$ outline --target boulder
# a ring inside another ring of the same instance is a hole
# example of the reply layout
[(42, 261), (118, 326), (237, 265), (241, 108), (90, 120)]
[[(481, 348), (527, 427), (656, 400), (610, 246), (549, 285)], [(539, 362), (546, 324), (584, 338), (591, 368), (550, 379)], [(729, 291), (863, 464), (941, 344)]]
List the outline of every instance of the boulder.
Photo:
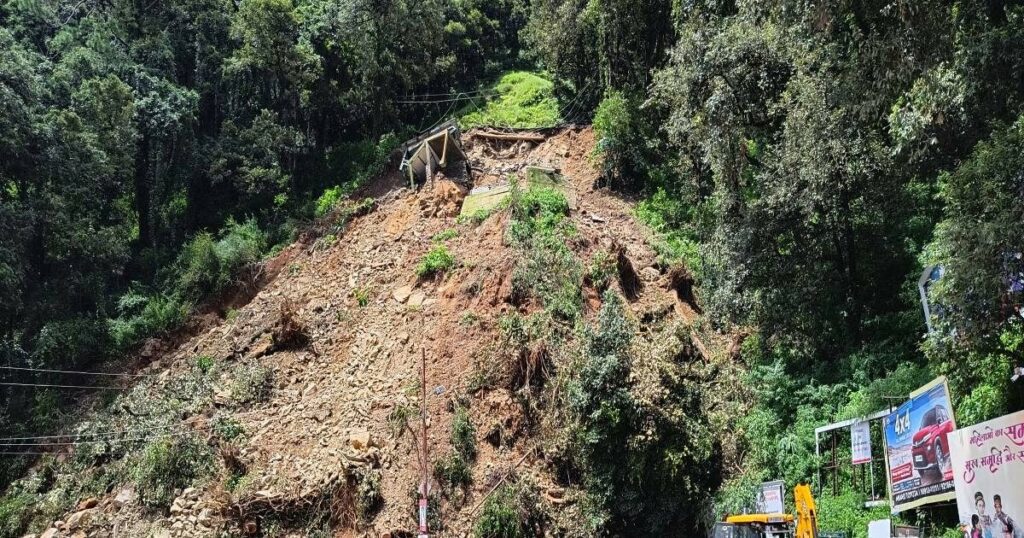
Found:
[(402, 286), (392, 291), (392, 297), (399, 303), (405, 303), (409, 298), (412, 293), (412, 286)]
[(94, 508), (79, 511), (74, 513), (70, 516), (65, 524), (65, 530), (69, 531), (73, 531), (82, 526), (86, 525), (95, 510)]
[(76, 511), (81, 511), (95, 507), (99, 504), (99, 500), (95, 497), (90, 497), (81, 501), (76, 507)]
[(372, 445), (372, 437), (368, 431), (358, 431), (351, 434), (349, 440), (350, 445), (357, 450), (366, 450)]

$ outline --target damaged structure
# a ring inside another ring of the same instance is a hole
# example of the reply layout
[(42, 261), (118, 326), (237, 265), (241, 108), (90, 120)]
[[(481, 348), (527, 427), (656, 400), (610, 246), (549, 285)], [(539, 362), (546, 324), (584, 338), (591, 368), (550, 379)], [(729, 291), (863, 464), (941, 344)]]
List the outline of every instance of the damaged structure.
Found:
[(404, 143), (402, 160), (400, 166), (400, 171), (404, 173), (409, 181), (410, 187), (414, 187), (417, 182), (421, 183), (432, 177), (435, 172), (460, 163), (464, 164), (467, 158), (462, 146), (461, 133), (455, 120), (450, 120)]

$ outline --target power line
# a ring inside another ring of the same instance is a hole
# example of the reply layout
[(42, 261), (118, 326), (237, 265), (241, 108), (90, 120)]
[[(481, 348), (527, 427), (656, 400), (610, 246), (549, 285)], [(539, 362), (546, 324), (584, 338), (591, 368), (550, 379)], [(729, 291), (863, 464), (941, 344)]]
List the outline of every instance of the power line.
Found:
[(452, 102), (471, 100), (475, 99), (475, 96), (463, 95), (448, 99), (430, 100), (396, 100), (395, 103), (400, 104), (440, 104)]
[(11, 382), (0, 382), (0, 386), (36, 387), (56, 388), (79, 389), (90, 389), (113, 390), (130, 390), (126, 387), (108, 386), (96, 386), (74, 385), (48, 384), (21, 383)]
[(105, 376), (128, 377), (155, 377), (159, 374), (140, 374), (118, 373), (96, 372), (75, 371), (69, 370), (43, 369), (24, 367), (0, 366), (0, 369), (7, 370), (26, 371), (50, 373), (88, 375)]
[[(27, 436), (23, 437), (14, 437), (0, 438), (0, 442), (10, 441), (27, 440), (54, 439), (81, 437), (100, 437), (122, 435), (128, 433), (127, 429), (122, 431), (113, 431), (90, 433), (64, 434), (56, 435)], [(181, 427), (179, 425), (166, 426), (149, 428), (149, 431), (162, 431), (171, 430)]]
[(34, 443), (0, 443), (0, 446), (13, 447), (35, 447), (58, 446), (74, 446), (98, 444), (113, 443), (143, 442), (166, 437), (182, 437), (194, 432), (190, 430), (186, 431), (184, 430), (179, 432), (145, 436), (126, 439), (112, 439), (60, 442)]
[(498, 94), (500, 92), (494, 88), (486, 88), (482, 89), (458, 92), (436, 93), (432, 93), (409, 95), (403, 96), (402, 99), (432, 98), (437, 97), (450, 97), (460, 95), (469, 95), (481, 93), (491, 93)]

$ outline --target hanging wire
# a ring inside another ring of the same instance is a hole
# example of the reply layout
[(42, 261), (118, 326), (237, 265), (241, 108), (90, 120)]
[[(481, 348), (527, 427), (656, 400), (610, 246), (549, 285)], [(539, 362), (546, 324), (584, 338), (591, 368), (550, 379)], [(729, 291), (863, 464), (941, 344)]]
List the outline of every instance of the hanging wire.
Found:
[(8, 382), (0, 382), (0, 386), (33, 387), (57, 388), (76, 389), (81, 389), (92, 390), (96, 389), (103, 390), (130, 390), (126, 387), (110, 386), (66, 385), (60, 384), (44, 384), (30, 383)]
[[(165, 433), (154, 435), (146, 435), (137, 437), (122, 439), (115, 438), (109, 439), (93, 440), (58, 442), (32, 443), (0, 443), (0, 447), (39, 447), (62, 446), (78, 446), (85, 445), (126, 443), (137, 442), (143, 442), (170, 437), (184, 437), (205, 429), (204, 427), (193, 429), (182, 429), (181, 431)], [(125, 434), (131, 433), (126, 431)]]
[(445, 99), (431, 100), (396, 100), (395, 103), (400, 104), (439, 104), (451, 102), (470, 100), (474, 99), (474, 96), (465, 95)]
[(402, 96), (402, 99), (408, 99), (410, 100), (420, 98), (449, 97), (462, 94), (469, 95), (481, 93), (499, 93), (495, 88), (485, 88), (476, 90), (464, 91), (460, 92), (434, 93), (419, 94)]
[(24, 371), (50, 373), (85, 375), (105, 376), (126, 377), (157, 377), (159, 374), (139, 374), (119, 373), (93, 372), (66, 370), (43, 369), (24, 367), (0, 366), (0, 370), (5, 370)]
[[(0, 438), (0, 442), (26, 440), (58, 439), (65, 438), (72, 438), (101, 437), (123, 435), (128, 431), (108, 431), (107, 432), (85, 433), (45, 435), (35, 436), (13, 437)], [(162, 431), (173, 430), (182, 426), (179, 425), (166, 426), (149, 428), (149, 431)]]

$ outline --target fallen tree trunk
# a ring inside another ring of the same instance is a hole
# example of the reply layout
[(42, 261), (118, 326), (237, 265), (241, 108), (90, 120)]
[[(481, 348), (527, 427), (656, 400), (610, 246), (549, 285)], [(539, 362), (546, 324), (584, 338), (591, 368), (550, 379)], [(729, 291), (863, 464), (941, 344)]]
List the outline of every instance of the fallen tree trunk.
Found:
[(516, 141), (541, 142), (546, 140), (546, 136), (536, 133), (504, 133), (482, 132), (474, 132), (471, 136), (499, 140)]

